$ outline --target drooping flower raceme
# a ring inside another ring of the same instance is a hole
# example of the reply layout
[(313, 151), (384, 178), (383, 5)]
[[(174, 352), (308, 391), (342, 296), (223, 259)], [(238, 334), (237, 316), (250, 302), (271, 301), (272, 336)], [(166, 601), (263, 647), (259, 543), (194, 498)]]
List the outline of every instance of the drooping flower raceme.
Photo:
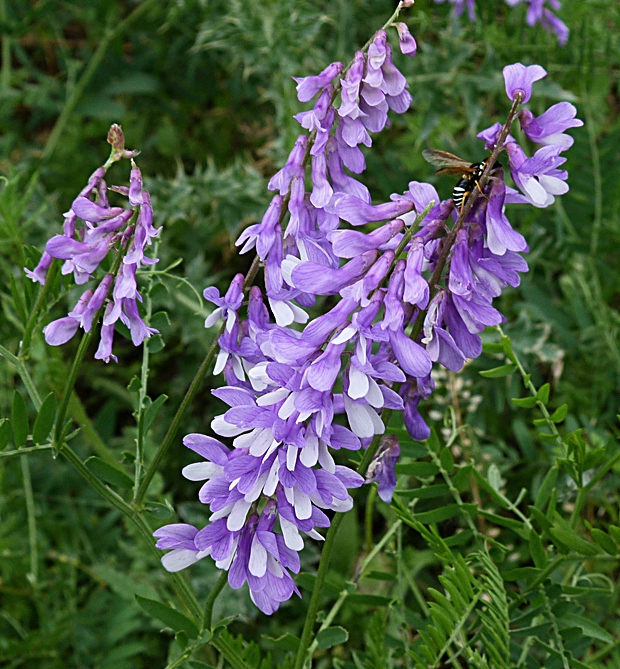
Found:
[[(352, 509), (351, 490), (363, 484), (364, 478), (351, 468), (336, 463), (335, 452), (365, 450), (383, 434), (381, 447), (365, 473), (367, 482), (378, 482), (380, 498), (389, 503), (395, 486), (394, 466), (400, 452), (397, 438), (385, 433), (384, 410), (399, 412), (412, 439), (425, 440), (431, 432), (418, 407), (433, 391), (432, 367), (437, 364), (455, 372), (481, 353), (481, 330), (505, 319), (492, 304), (506, 286), (516, 287), (528, 265), (520, 254), (528, 250), (525, 238), (509, 224), (504, 205), (518, 201), (543, 206), (537, 188), (558, 190), (557, 154), (567, 141), (549, 141), (532, 159), (514, 160), (518, 145), (504, 132), (501, 146), (508, 152), (510, 172), (523, 195), (505, 185), (502, 167), (494, 168), (483, 198), (475, 199), (466, 216), (458, 215), (451, 200), (441, 202), (433, 185), (412, 181), (404, 194), (394, 194), (389, 202), (373, 206), (367, 188), (344, 170), (359, 174), (365, 165), (359, 144), (371, 145), (370, 134), (384, 127), (387, 110), (404, 111), (409, 102), (406, 84), (392, 62), (384, 30), (378, 33), (365, 54), (359, 51), (349, 69), (335, 63), (316, 76), (297, 80), (301, 100), (318, 99), (312, 111), (296, 118), (310, 132), (299, 137), (285, 166), (269, 182), (275, 195), (261, 223), (245, 229), (238, 241), (243, 253), (255, 247), (265, 269), (265, 296), (257, 286), (249, 288), (246, 317), (241, 313), (245, 278), (237, 274), (223, 298), (213, 287), (204, 296), (216, 306), (206, 325), (222, 321), (216, 370), (224, 374), (226, 385), (212, 392), (227, 407), (210, 425), (217, 438), (198, 433), (185, 436), (184, 444), (203, 458), (182, 470), (187, 479), (203, 482), (198, 499), (210, 508), (209, 522), (202, 530), (182, 523), (165, 526), (155, 533), (160, 548), (172, 550), (161, 559), (168, 570), (177, 571), (208, 555), (229, 572), (229, 584), (237, 589), (247, 582), (254, 603), (268, 614), (297, 591), (292, 577), (299, 569), (299, 553), (307, 537), (320, 540), (319, 529), (330, 526), (328, 513)], [(536, 142), (578, 124), (565, 108), (533, 120), (526, 114), (519, 116)], [(544, 70), (512, 66), (504, 71), (509, 98), (530, 99), (532, 84)], [(319, 296), (331, 296), (329, 309), (311, 320), (307, 311)], [(488, 147), (500, 141), (500, 125), (482, 133)], [(414, 51), (402, 27), (399, 31), (404, 53)], [(440, 275), (429, 286), (429, 276), (437, 270)], [(333, 105), (341, 88), (341, 106)], [(306, 193), (306, 176), (314, 188)]]
[[(137, 346), (157, 331), (146, 326), (139, 313), (138, 304), (142, 299), (137, 289), (136, 272), (141, 266), (155, 264), (157, 260), (146, 256), (145, 252), (159, 234), (159, 229), (153, 228), (153, 213), (149, 194), (143, 187), (141, 171), (132, 160), (138, 153), (124, 149), (124, 138), (119, 125), (112, 125), (107, 140), (112, 146), (111, 156), (105, 165), (96, 170), (64, 216), (63, 234), (50, 239), (36, 269), (24, 271), (32, 280), (44, 284), (53, 258), (63, 260), (62, 274), (73, 274), (76, 285), (83, 285), (93, 281), (97, 284), (95, 289), (87, 289), (67, 316), (49, 323), (43, 330), (47, 344), (60, 345), (70, 340), (81, 326), (86, 333), (91, 330), (94, 316), (104, 305), (112, 287), (112, 298), (105, 307), (100, 343), (94, 358), (106, 360), (117, 359), (112, 350), (114, 326), (119, 319), (129, 328), (133, 344)], [(122, 159), (130, 159), (132, 164), (129, 186), (108, 188), (105, 179), (106, 170), (115, 162)], [(113, 250), (122, 255), (122, 260), (115, 275), (107, 273), (100, 279), (94, 276), (105, 257)], [(109, 206), (107, 190), (115, 191), (128, 198), (128, 207)]]

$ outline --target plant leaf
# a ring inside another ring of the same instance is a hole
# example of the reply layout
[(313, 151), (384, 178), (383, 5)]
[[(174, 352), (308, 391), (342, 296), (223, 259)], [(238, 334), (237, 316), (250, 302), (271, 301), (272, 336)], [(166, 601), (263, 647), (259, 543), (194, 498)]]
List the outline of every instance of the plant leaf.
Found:
[(316, 638), (319, 650), (325, 650), (334, 646), (345, 643), (348, 639), (348, 634), (347, 630), (339, 626), (332, 627), (329, 627), (318, 633)]
[(130, 476), (118, 468), (110, 464), (95, 456), (92, 456), (85, 461), (85, 464), (91, 472), (100, 478), (105, 482), (121, 488), (131, 488), (135, 483)]
[(139, 606), (150, 616), (159, 620), (176, 632), (183, 630), (187, 634), (189, 638), (196, 638), (199, 632), (198, 628), (194, 622), (182, 613), (161, 602), (136, 595), (135, 599)]
[(25, 444), (28, 436), (29, 428), (29, 423), (26, 402), (20, 392), (16, 390), (14, 393), (12, 407), (12, 424), (14, 441), (16, 448), (22, 448)]
[(34, 424), (32, 437), (34, 444), (41, 444), (48, 436), (53, 426), (56, 414), (57, 404), (57, 399), (54, 393), (50, 392), (44, 400), (38, 413)]

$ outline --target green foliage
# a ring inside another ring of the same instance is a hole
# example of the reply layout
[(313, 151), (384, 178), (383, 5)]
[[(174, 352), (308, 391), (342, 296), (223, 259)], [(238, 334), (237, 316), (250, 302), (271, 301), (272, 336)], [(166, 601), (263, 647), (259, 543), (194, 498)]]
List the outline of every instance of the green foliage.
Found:
[[(151, 343), (148, 389), (140, 404), (140, 354), (119, 336), (119, 366), (93, 361), (90, 351), (67, 413), (78, 427), (70, 443), (90, 472), (110, 486), (105, 502), (50, 445), (50, 433), (76, 344), (52, 350), (44, 345), (40, 329), (76, 302), (70, 282), (58, 272), (52, 279), (25, 364), (40, 396), (36, 402), (7, 356), (0, 363), (0, 652), (3, 666), (44, 669), (171, 666), (292, 669), (321, 547), (308, 541), (297, 583), (303, 593), (269, 619), (257, 613), (245, 591), (226, 589), (215, 605), (213, 638), (199, 636), (196, 613), (180, 608), (172, 580), (166, 580), (148, 535), (162, 522), (206, 522), (195, 488), (179, 474), (193, 456), (180, 447), (181, 434), (206, 430), (218, 407), (204, 384), (150, 490), (141, 527), (127, 521), (110, 501), (131, 505), (136, 465), (150, 462), (213, 335), (202, 328), (208, 311), (200, 292), (213, 282), (221, 287), (250, 264), (247, 256), (238, 257), (234, 242), (241, 228), (259, 221), (269, 200), (266, 181), (280, 167), (298, 132), (293, 76), (313, 75), (334, 59), (347, 62), (394, 8), (389, 0), (153, 2), (139, 20), (109, 42), (52, 153), (42, 159), (51, 132), (94, 54), (137, 2), (26, 2), (0, 1), (3, 53), (0, 89), (0, 343), (16, 354), (41, 288), (24, 277), (21, 267), (35, 267), (47, 238), (61, 231), (62, 215), (107, 151), (103, 139), (111, 122), (122, 122), (130, 149), (136, 147), (162, 233), (158, 257), (145, 298), (161, 337)], [(413, 108), (375, 141), (364, 178), (377, 200), (404, 189), (410, 180), (431, 181), (447, 197), (451, 184), (434, 176), (419, 154), (424, 147), (444, 148), (477, 161), (482, 153), (476, 133), (497, 121), (507, 108), (500, 69), (510, 62), (541, 63), (549, 72), (529, 104), (535, 114), (556, 100), (572, 100), (587, 125), (574, 131), (575, 144), (567, 155), (571, 190), (550, 209), (513, 214), (530, 245), (530, 273), (502, 301), (506, 333), (485, 332), (484, 355), (458, 375), (437, 374), (437, 391), (422, 409), (435, 430), (427, 444), (412, 443), (400, 423), (388, 427), (401, 441), (397, 496), (392, 508), (378, 501), (365, 521), (363, 490), (343, 526), (320, 606), (315, 667), (345, 669), (458, 666), (562, 669), (620, 667), (617, 572), (620, 541), (618, 421), (620, 367), (619, 314), (620, 182), (619, 141), (620, 8), (615, 0), (566, 1), (560, 15), (571, 28), (570, 42), (562, 49), (542, 28), (525, 26), (525, 4), (510, 8), (501, 0), (477, 0), (478, 23), (455, 19), (449, 5), (419, 0), (405, 18), (420, 45), (416, 59), (399, 59), (414, 98)], [(202, 605), (218, 578), (213, 564), (205, 560), (192, 567), (191, 579)]]

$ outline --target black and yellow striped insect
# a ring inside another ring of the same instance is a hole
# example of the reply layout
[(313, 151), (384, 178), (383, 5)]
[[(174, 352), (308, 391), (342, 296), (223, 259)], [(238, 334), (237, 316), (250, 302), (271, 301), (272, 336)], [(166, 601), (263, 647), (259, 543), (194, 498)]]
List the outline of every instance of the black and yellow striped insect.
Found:
[[(440, 150), (424, 150), (422, 153), (423, 157), (431, 164), (439, 168), (435, 174), (460, 175), (460, 179), (453, 189), (452, 197), (455, 207), (461, 212), (467, 198), (478, 183), (491, 157), (481, 162), (471, 163), (449, 152)], [(494, 164), (499, 167), (499, 162)]]

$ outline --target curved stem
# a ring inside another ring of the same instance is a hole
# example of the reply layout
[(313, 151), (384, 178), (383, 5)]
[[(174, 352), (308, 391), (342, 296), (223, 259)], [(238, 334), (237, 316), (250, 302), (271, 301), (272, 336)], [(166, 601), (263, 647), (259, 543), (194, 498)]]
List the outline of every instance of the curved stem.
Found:
[(87, 349), (94, 335), (94, 327), (89, 332), (84, 334), (82, 338), (71, 367), (59, 406), (55, 426), (53, 444), (60, 451), (60, 446), (63, 436), (64, 422), (71, 395), (84, 357)]
[(222, 571), (216, 583), (206, 599), (202, 622), (202, 630), (210, 630), (212, 627), (212, 615), (215, 602), (217, 598), (225, 586), (228, 578), (228, 572)]
[(335, 516), (327, 533), (324, 547), (322, 553), (314, 587), (303, 629), (302, 634), (295, 661), (294, 669), (303, 669), (305, 662), (307, 650), (309, 648), (314, 625), (318, 611), (322, 590), (328, 569), (335, 538), (345, 514), (340, 513)]
[(134, 499), (134, 504), (138, 509), (141, 506), (151, 481), (158, 469), (163, 459), (172, 445), (185, 414), (198, 392), (210, 365), (213, 360), (218, 349), (218, 339), (223, 330), (224, 324), (218, 335), (213, 341), (201, 365), (196, 373), (164, 437), (140, 484)]
[(36, 587), (38, 583), (38, 555), (37, 532), (34, 497), (27, 455), (22, 455), (20, 459), (23, 481), (26, 505), (30, 555), (30, 574), (28, 575), (32, 580), (33, 587)]

